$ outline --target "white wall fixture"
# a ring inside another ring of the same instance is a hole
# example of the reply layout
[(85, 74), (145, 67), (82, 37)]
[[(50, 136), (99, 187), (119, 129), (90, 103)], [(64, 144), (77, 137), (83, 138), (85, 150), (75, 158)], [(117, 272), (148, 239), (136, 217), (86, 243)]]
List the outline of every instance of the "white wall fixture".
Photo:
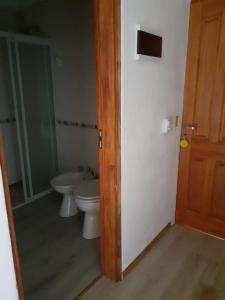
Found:
[(137, 54), (137, 46), (138, 36), (138, 32), (141, 28), (141, 25), (139, 24), (135, 24), (134, 28), (135, 34), (135, 38), (134, 43), (135, 41), (134, 46), (134, 54), (135, 52), (134, 57), (135, 60), (139, 60), (140, 58), (140, 54)]
[(63, 65), (63, 58), (60, 56), (56, 55), (55, 58), (56, 63), (58, 67), (62, 67)]
[[(135, 34), (134, 53), (135, 51), (134, 58), (135, 60), (139, 60), (156, 62), (160, 62), (162, 59), (162, 35), (151, 30), (139, 24), (135, 24), (134, 28), (135, 30)], [(141, 49), (148, 53), (142, 54), (139, 52)], [(142, 32), (142, 35), (140, 35), (140, 32)], [(145, 38), (142, 37), (144, 36)]]
[(166, 118), (162, 120), (162, 133), (166, 134), (170, 131), (172, 130), (172, 121), (170, 119)]

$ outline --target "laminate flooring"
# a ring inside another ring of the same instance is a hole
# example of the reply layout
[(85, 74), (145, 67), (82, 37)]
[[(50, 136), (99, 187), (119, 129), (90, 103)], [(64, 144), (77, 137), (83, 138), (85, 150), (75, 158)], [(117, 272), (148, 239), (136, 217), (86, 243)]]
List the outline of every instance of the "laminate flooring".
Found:
[(83, 214), (80, 213), (76, 216), (69, 218), (62, 218), (58, 216), (59, 209), (61, 202), (61, 195), (53, 193), (28, 205), (15, 210), (14, 217), (17, 241), (21, 265), (23, 282), (25, 293), (25, 300), (72, 300), (100, 274), (99, 243), (99, 239), (89, 240), (82, 238), (82, 230)]
[(190, 229), (175, 225), (156, 243), (152, 249), (130, 273), (119, 283), (115, 283), (103, 277), (84, 295), (79, 299), (86, 300), (168, 300), (225, 300), (225, 242), (215, 238)]

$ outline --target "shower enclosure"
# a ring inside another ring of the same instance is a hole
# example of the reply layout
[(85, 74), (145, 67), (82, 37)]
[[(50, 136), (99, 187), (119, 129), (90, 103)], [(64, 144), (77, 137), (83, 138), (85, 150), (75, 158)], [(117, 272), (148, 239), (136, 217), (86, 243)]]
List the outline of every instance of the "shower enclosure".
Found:
[[(51, 191), (50, 181), (57, 173), (57, 160), (56, 137), (53, 98), (53, 92), (50, 43), (48, 39), (23, 35), (0, 33), (0, 48), (2, 59), (4, 66), (4, 80), (7, 84), (10, 90), (8, 102), (12, 100), (16, 129), (20, 167), (24, 197), (19, 204), (20, 206), (43, 196)], [(3, 132), (3, 138), (7, 139), (4, 126), (2, 126)]]

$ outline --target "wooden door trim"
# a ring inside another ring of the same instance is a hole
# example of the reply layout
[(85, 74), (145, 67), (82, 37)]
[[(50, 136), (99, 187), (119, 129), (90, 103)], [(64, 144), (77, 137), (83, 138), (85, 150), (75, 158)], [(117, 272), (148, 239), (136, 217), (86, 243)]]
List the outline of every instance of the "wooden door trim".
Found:
[(10, 234), (11, 242), (13, 257), (14, 264), (16, 277), (18, 293), (19, 297), (20, 300), (24, 300), (24, 294), (22, 280), (20, 265), (17, 246), (15, 230), (13, 216), (12, 208), (11, 203), (9, 187), (7, 174), (6, 169), (6, 165), (4, 156), (2, 132), (0, 132), (0, 162), (2, 173), (2, 177), (4, 190), (6, 207), (8, 222), (9, 230)]
[(103, 274), (115, 281), (121, 280), (121, 218), (120, 195), (121, 170), (120, 155), (120, 88), (120, 67), (121, 63), (120, 50), (120, 9), (121, 7), (120, 0), (94, 0), (95, 12), (95, 30), (96, 52), (97, 84), (98, 130), (102, 129), (103, 139), (103, 148), (99, 150), (100, 182), (100, 217), (101, 239), (100, 243), (101, 255), (101, 269)]

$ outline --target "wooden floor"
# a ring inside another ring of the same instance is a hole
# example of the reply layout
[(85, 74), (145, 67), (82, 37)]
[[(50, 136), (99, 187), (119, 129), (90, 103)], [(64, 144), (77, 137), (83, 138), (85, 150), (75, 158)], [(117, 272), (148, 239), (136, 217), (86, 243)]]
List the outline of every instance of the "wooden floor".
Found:
[(22, 270), (24, 289), (25, 287), (25, 300), (72, 300), (77, 295), (97, 277), (100, 275), (99, 251), (99, 240), (86, 240), (81, 237), (83, 214), (69, 218), (62, 218), (58, 216), (58, 213), (61, 201), (61, 196), (53, 192), (52, 194), (29, 205), (18, 209), (14, 211), (14, 216), (17, 240)]
[(84, 295), (79, 299), (86, 300), (144, 300), (225, 300), (225, 242), (192, 230), (175, 225), (163, 237), (124, 280), (117, 284), (103, 277)]

